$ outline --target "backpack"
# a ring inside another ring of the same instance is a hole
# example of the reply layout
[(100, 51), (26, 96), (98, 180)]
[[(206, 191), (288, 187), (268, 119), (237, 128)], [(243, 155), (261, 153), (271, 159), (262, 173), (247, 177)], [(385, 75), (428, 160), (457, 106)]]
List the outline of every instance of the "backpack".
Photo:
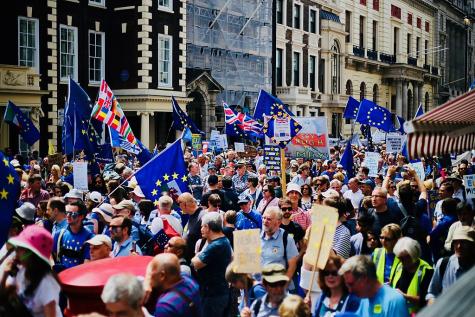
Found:
[(407, 211), (403, 205), (399, 202), (398, 201), (398, 206), (404, 216), (400, 223), (401, 230), (403, 236), (412, 238), (413, 239), (418, 241), (420, 240), (424, 230), (422, 230), (422, 229), (417, 218), (411, 215), (409, 215)]

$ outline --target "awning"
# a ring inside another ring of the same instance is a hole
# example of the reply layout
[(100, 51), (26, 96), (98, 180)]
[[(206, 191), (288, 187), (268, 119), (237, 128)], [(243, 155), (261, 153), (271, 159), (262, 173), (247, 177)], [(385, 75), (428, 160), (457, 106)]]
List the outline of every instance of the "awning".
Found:
[(334, 13), (328, 11), (322, 10), (320, 10), (320, 18), (324, 20), (329, 20), (334, 21), (340, 23), (340, 19), (338, 15)]
[(407, 146), (410, 159), (432, 156), (438, 156), (451, 153), (458, 153), (470, 150), (475, 149), (475, 89), (436, 108), (413, 120), (405, 123), (404, 128), (407, 133)]

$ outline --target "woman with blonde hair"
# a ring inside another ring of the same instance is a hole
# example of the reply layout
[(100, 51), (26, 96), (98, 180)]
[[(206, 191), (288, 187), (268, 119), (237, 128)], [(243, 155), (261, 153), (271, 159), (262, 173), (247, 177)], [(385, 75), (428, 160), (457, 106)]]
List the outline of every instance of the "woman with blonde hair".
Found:
[(306, 317), (311, 316), (309, 307), (305, 304), (303, 299), (299, 296), (295, 295), (288, 295), (283, 301), (279, 307), (278, 313), (280, 317)]
[(376, 267), (377, 272), (377, 276), (380, 283), (385, 283), (389, 282), (394, 274), (395, 269), (399, 263), (399, 259), (395, 255), (393, 251), (395, 245), (402, 235), (401, 229), (399, 225), (391, 223), (385, 226), (381, 229), (380, 240), (382, 246), (381, 248), (377, 248), (372, 252), (371, 258)]
[(55, 183), (55, 184), (60, 180), (61, 174), (61, 170), (59, 166), (55, 164), (51, 167), (51, 171), (50, 176), (48, 180), (49, 183)]

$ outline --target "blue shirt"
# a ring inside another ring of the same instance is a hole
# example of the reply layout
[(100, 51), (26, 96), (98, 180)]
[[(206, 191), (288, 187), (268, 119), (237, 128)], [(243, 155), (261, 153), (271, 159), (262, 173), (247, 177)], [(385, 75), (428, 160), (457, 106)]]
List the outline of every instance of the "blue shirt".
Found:
[(63, 220), (59, 222), (55, 222), (53, 225), (52, 230), (52, 236), (54, 237), (56, 233), (57, 232), (63, 230), (61, 229), (66, 229), (68, 226), (67, 219), (63, 219)]
[(387, 285), (382, 285), (374, 297), (370, 298), (365, 298), (361, 300), (360, 306), (356, 314), (362, 317), (391, 317), (395, 316), (402, 317), (409, 317), (406, 301), (402, 295), (397, 291)]
[[(242, 213), (244, 213), (241, 209), (241, 211), (237, 213), (235, 226), (237, 230), (254, 229), (256, 228), (259, 229), (262, 227), (262, 216), (258, 213), (256, 211), (252, 210), (247, 213), (248, 218)], [(252, 218), (254, 221), (250, 220), (248, 217)]]
[[(82, 226), (81, 230), (77, 234), (73, 233), (69, 226), (65, 229), (57, 231), (54, 237), (53, 253), (58, 254), (59, 250), (59, 263), (55, 257), (56, 264), (60, 264), (65, 268), (70, 268), (78, 265), (83, 263), (85, 259), (90, 259), (89, 244), (84, 243), (95, 235)], [(58, 251), (58, 241), (62, 231), (63, 233), (60, 240), (60, 248)]]
[[(128, 256), (130, 255), (132, 246), (133, 239), (131, 236), (121, 244), (117, 243), (118, 242), (115, 243), (112, 251), (113, 255), (113, 257)], [(135, 248), (137, 254), (142, 255), (142, 252), (139, 246), (138, 247), (137, 243)]]
[[(201, 303), (198, 284), (194, 280), (189, 277), (182, 275), (182, 279), (181, 281), (159, 297), (155, 309), (154, 316), (167, 317), (177, 317), (194, 316), (196, 317), (201, 316)], [(192, 301), (193, 305), (191, 308), (186, 300), (178, 294), (177, 290), (178, 290)], [(194, 315), (192, 309), (196, 311)]]
[(199, 278), (201, 292), (203, 297), (208, 297), (219, 296), (227, 294), (229, 290), (228, 283), (225, 278), (225, 272), (228, 265), (232, 259), (232, 250), (228, 239), (224, 236), (211, 241), (203, 251), (197, 256), (206, 266), (198, 270), (197, 274)]
[(389, 282), (392, 266), (394, 262), (395, 256), (395, 254), (393, 253), (386, 252), (385, 255), (385, 259), (384, 278), (384, 282)]
[[(262, 265), (273, 263), (279, 263), (286, 267), (288, 266), (284, 258), (284, 248), (283, 239), (284, 229), (280, 228), (269, 238), (266, 235), (264, 231), (261, 232), (261, 243), (262, 253), (261, 255)], [(298, 256), (298, 251), (293, 238), (290, 234), (287, 237), (287, 260), (292, 258)]]

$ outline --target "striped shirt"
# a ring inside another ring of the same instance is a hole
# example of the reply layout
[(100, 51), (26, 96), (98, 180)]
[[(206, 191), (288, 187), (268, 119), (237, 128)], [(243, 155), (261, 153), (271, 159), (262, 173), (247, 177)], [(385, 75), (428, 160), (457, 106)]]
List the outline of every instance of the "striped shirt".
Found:
[[(198, 284), (194, 280), (189, 277), (182, 275), (182, 280), (160, 296), (158, 299), (155, 309), (154, 316), (166, 317), (167, 316), (172, 317), (201, 316), (201, 304)], [(177, 290), (181, 292), (184, 296), (180, 295)], [(188, 301), (183, 297), (186, 297), (190, 300)]]
[(350, 257), (351, 247), (350, 238), (351, 240), (351, 235), (349, 230), (345, 225), (341, 224), (336, 227), (333, 243), (333, 248), (337, 254), (341, 256), (346, 259)]
[(306, 230), (311, 224), (311, 219), (310, 215), (308, 211), (305, 211), (301, 208), (299, 206), (297, 210), (293, 210), (291, 211), (292, 215), (292, 221), (298, 224), (302, 227), (303, 230)]

